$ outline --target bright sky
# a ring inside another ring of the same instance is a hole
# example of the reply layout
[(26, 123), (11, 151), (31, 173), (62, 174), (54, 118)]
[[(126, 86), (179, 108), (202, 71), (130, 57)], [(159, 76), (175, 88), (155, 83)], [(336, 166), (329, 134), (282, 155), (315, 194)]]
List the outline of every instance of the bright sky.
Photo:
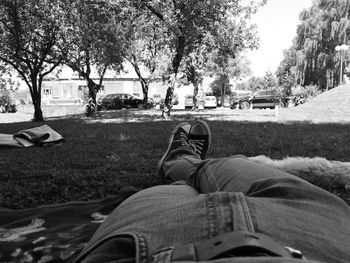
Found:
[(292, 45), (292, 41), (296, 34), (296, 29), (299, 22), (299, 14), (303, 9), (311, 6), (312, 0), (268, 0), (266, 5), (260, 9), (255, 16), (254, 21), (257, 25), (260, 39), (260, 45), (259, 50), (251, 51), (246, 55), (251, 62), (251, 67), (254, 76), (263, 76), (267, 70), (275, 72), (283, 57), (283, 50), (287, 49)]

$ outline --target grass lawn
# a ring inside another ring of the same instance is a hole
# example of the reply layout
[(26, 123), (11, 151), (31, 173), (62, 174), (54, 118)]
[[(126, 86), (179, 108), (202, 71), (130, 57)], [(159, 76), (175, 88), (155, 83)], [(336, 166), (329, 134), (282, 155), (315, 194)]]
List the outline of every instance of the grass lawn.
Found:
[[(24, 149), (0, 149), (0, 207), (6, 207), (16, 209), (34, 207), (41, 205), (54, 204), (74, 200), (82, 200), (97, 199), (107, 195), (117, 193), (120, 188), (126, 186), (132, 186), (141, 189), (166, 182), (156, 174), (156, 164), (167, 147), (169, 133), (178, 122), (184, 120), (191, 121), (199, 116), (193, 115), (176, 115), (172, 121), (138, 119), (140, 122), (125, 122), (125, 113), (120, 111), (120, 119), (108, 119), (106, 115), (98, 119), (65, 118), (50, 120), (46, 123), (63, 135), (66, 141), (59, 145), (51, 147), (36, 147)], [(321, 156), (331, 160), (350, 161), (350, 124), (314, 124), (306, 122), (295, 122), (286, 124), (274, 122), (250, 122), (240, 121), (210, 120), (210, 116), (206, 115), (200, 117), (207, 120), (212, 130), (213, 136), (213, 142), (209, 157), (217, 157), (241, 154), (248, 156), (254, 156), (263, 154), (278, 159), (288, 156)], [(19, 123), (0, 124), (0, 133), (14, 133), (20, 130), (40, 125), (40, 123), (23, 122)], [(342, 189), (338, 189), (338, 194), (343, 195)], [(330, 190), (333, 186), (321, 186)]]
[[(141, 189), (166, 182), (156, 174), (156, 166), (167, 146), (170, 131), (179, 121), (192, 121), (198, 117), (208, 121), (213, 133), (213, 145), (207, 157), (220, 157), (241, 154), (248, 156), (266, 155), (272, 158), (280, 159), (287, 156), (322, 157), (333, 160), (350, 162), (350, 85), (336, 88), (324, 93), (302, 106), (288, 109), (281, 109), (277, 117), (274, 110), (255, 110), (251, 111), (229, 110), (209, 110), (196, 112), (184, 111), (174, 112), (172, 119), (167, 121), (159, 119), (160, 112), (155, 110), (147, 111), (127, 110), (111, 112), (102, 112), (96, 119), (85, 119), (80, 115), (48, 119), (46, 123), (63, 135), (66, 141), (59, 145), (51, 147), (36, 147), (24, 149), (0, 149), (0, 207), (19, 209), (59, 203), (68, 201), (96, 199), (117, 193), (123, 186), (132, 186)], [(40, 123), (20, 122), (21, 118), (25, 121), (29, 120), (28, 112), (12, 115), (0, 114), (0, 133), (15, 133), (21, 130), (41, 125)], [(337, 194), (350, 203), (349, 193), (345, 193), (343, 189), (336, 189), (331, 185), (322, 185), (322, 181), (313, 183)], [(51, 113), (48, 108), (44, 113), (56, 116), (65, 109), (55, 109)]]

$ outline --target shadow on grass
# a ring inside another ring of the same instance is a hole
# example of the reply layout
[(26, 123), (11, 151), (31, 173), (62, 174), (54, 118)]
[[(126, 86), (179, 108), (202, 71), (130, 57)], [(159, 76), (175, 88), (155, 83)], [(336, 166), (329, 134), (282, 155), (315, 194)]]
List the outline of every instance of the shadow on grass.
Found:
[[(116, 194), (123, 186), (133, 186), (140, 189), (167, 183), (156, 172), (157, 163), (167, 147), (170, 132), (179, 121), (192, 121), (198, 118), (207, 120), (212, 130), (212, 147), (207, 156), (214, 158), (242, 154), (248, 156), (265, 155), (274, 159), (281, 159), (288, 156), (314, 157), (318, 156), (333, 160), (350, 162), (350, 124), (316, 124), (305, 122), (293, 122), (283, 123), (266, 121), (210, 120), (217, 114), (208, 112), (175, 112), (170, 120), (159, 119), (160, 112), (156, 111), (151, 117), (147, 111), (123, 111), (114, 113), (102, 113), (96, 118), (81, 118), (81, 115), (61, 118), (50, 118), (46, 123), (64, 136), (65, 142), (59, 146), (47, 147), (36, 147), (24, 149), (0, 149), (0, 207), (19, 208), (35, 207), (39, 205), (60, 203), (75, 200), (88, 200), (102, 198), (109, 194)], [(1, 133), (14, 133), (20, 130), (40, 125), (41, 123), (24, 122), (18, 123), (0, 124)], [(342, 189), (332, 190), (330, 186), (320, 186), (342, 195)]]

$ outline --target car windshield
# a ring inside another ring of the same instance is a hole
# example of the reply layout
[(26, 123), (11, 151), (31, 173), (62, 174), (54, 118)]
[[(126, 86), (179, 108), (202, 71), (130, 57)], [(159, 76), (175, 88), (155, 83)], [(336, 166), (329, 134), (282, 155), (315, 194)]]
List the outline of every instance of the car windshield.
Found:
[(114, 94), (109, 94), (104, 97), (106, 99), (110, 99), (116, 97), (116, 95)]
[(259, 91), (258, 91), (253, 95), (258, 96), (277, 96), (278, 94), (278, 92), (274, 90), (261, 90)]
[(258, 91), (253, 95), (258, 96), (263, 96), (268, 95), (268, 92), (263, 90), (264, 91)]
[(231, 98), (240, 98), (248, 96), (249, 96), (253, 93), (250, 91), (234, 91), (233, 93), (232, 91)]

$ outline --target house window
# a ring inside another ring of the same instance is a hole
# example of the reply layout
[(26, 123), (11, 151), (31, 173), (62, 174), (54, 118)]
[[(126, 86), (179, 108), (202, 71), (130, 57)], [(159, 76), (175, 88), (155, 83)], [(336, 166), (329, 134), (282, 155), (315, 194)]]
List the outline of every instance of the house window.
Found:
[(43, 90), (44, 95), (51, 95), (51, 89), (49, 88), (44, 88), (44, 92)]

